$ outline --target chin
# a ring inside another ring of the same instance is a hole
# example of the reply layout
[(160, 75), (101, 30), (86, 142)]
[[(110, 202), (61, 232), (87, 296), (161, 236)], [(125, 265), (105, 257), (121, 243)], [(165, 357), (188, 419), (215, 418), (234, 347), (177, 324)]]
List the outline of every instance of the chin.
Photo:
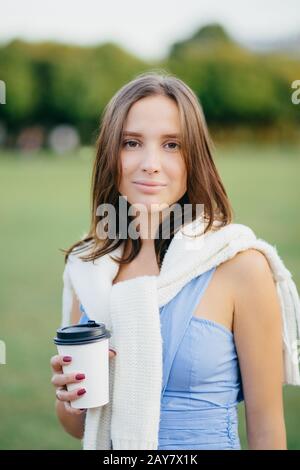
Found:
[(150, 199), (150, 198), (144, 201), (143, 202), (144, 205), (150, 208), (152, 203), (152, 205), (162, 206), (160, 205), (166, 205), (166, 202), (164, 201), (159, 200), (152, 198), (154, 199)]

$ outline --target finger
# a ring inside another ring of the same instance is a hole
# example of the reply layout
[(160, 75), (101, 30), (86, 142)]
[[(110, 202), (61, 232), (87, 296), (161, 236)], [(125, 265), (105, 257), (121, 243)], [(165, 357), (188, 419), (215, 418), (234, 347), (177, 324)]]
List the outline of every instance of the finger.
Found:
[(80, 415), (85, 413), (86, 411), (86, 409), (77, 409), (71, 406), (70, 403), (71, 402), (64, 402), (64, 405), (67, 412), (74, 415)]
[(61, 372), (63, 366), (70, 364), (72, 360), (71, 356), (55, 355), (53, 356), (52, 356), (50, 360), (50, 364), (54, 372)]
[(85, 379), (85, 374), (79, 372), (79, 373), (66, 374), (58, 373), (60, 374), (55, 374), (52, 376), (51, 383), (56, 387), (61, 387), (71, 383), (79, 383), (83, 380)]
[(63, 389), (57, 388), (56, 393), (56, 398), (60, 401), (68, 401), (70, 402), (78, 399), (86, 393), (86, 390), (82, 387), (71, 391), (68, 391)]
[(111, 349), (109, 349), (109, 358), (111, 358), (115, 357), (117, 353), (116, 352), (115, 350)]

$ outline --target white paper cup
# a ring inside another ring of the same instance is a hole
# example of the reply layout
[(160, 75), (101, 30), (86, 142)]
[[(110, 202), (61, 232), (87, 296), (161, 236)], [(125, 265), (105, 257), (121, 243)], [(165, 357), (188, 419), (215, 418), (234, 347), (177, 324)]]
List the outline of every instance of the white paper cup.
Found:
[(109, 402), (109, 338), (112, 336), (103, 323), (97, 323), (93, 321), (88, 321), (88, 323), (72, 325), (57, 330), (57, 335), (54, 339), (59, 355), (67, 356), (71, 356), (72, 360), (69, 364), (62, 367), (64, 373), (85, 373), (85, 379), (77, 383), (67, 384), (67, 390), (71, 391), (75, 389), (84, 388), (87, 393), (70, 402), (72, 408), (90, 408), (102, 406)]

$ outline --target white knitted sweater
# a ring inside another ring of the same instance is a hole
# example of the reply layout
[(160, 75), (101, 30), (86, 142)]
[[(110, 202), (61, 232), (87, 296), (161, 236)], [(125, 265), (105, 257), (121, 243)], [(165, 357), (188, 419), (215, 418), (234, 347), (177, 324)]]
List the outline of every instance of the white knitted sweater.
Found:
[[(104, 406), (87, 410), (84, 436), (82, 442), (84, 449), (111, 449), (111, 440), (114, 449), (157, 449), (159, 428), (162, 379), (162, 343), (159, 308), (168, 302), (193, 278), (235, 256), (238, 252), (251, 248), (259, 250), (266, 256), (272, 272), (280, 302), (283, 322), (282, 346), (284, 361), (284, 384), (300, 385), (298, 348), (300, 336), (300, 305), (299, 296), (290, 272), (285, 267), (275, 248), (262, 239), (258, 239), (250, 228), (244, 225), (232, 223), (219, 229), (216, 221), (212, 229), (203, 236), (204, 226), (201, 218), (180, 229), (172, 240), (166, 253), (158, 276), (146, 275), (112, 284), (118, 270), (118, 265), (109, 256), (120, 256), (123, 251), (123, 245), (112, 252), (92, 262), (83, 262), (74, 251), (70, 256), (63, 272), (62, 326), (69, 326), (73, 291), (84, 306), (89, 318), (104, 323), (111, 332), (110, 346), (116, 349), (118, 355), (110, 361), (109, 380), (109, 403)], [(202, 236), (192, 239), (189, 237), (200, 232)]]

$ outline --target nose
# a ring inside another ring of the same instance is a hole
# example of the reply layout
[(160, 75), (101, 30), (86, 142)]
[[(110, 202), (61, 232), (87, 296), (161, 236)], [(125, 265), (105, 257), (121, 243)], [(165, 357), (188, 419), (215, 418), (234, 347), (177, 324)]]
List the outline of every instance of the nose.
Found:
[(161, 158), (158, 150), (153, 149), (151, 150), (145, 151), (145, 154), (143, 159), (142, 160), (142, 171), (146, 171), (151, 173), (156, 171), (160, 171), (161, 167)]

